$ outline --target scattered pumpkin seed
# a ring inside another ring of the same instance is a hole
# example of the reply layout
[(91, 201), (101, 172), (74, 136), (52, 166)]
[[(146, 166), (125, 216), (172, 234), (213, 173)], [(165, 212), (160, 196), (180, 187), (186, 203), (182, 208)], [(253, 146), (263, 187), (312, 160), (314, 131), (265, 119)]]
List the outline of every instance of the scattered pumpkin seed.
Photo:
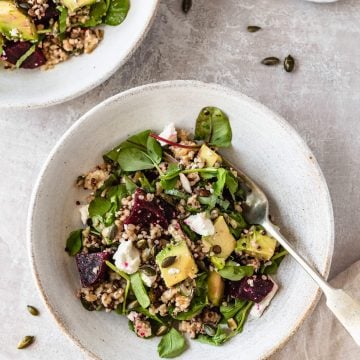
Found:
[(156, 333), (156, 336), (161, 336), (166, 334), (168, 330), (168, 327), (164, 325), (163, 325), (161, 326), (160, 326)]
[(264, 58), (261, 62), (261, 64), (268, 66), (272, 66), (277, 65), (281, 62), (280, 61), (278, 58), (274, 57), (266, 57), (268, 58)]
[(258, 31), (261, 30), (261, 27), (257, 26), (248, 26), (247, 29), (248, 32), (253, 33)]
[(34, 341), (35, 337), (33, 336), (26, 336), (18, 343), (17, 347), (18, 349), (22, 349), (26, 348), (31, 345)]
[(237, 326), (237, 325), (236, 321), (232, 318), (231, 318), (227, 320), (228, 328), (229, 326), (230, 330), (234, 330), (232, 331), (236, 330)]
[(182, 9), (185, 14), (187, 14), (191, 8), (192, 6), (192, 0), (183, 0), (182, 5)]
[(143, 265), (145, 266), (142, 266), (140, 270), (146, 275), (149, 276), (154, 276), (156, 275), (156, 271), (153, 267), (148, 265)]
[(175, 262), (177, 257), (175, 256), (171, 256), (167, 257), (162, 261), (161, 266), (162, 268), (166, 268), (170, 266)]
[(187, 287), (183, 282), (182, 284), (180, 284), (179, 288), (181, 295), (188, 297), (192, 296), (194, 291), (195, 290), (191, 287)]
[(210, 336), (214, 336), (216, 332), (214, 328), (211, 326), (207, 324), (204, 325), (204, 330), (207, 335)]
[(212, 251), (216, 254), (220, 254), (222, 250), (220, 246), (219, 245), (215, 245), (212, 247)]
[(147, 245), (147, 240), (143, 239), (142, 239), (138, 241), (137, 240), (136, 247), (139, 249), (145, 249)]
[(27, 308), (30, 314), (34, 316), (40, 315), (39, 314), (38, 308), (37, 310), (35, 307), (34, 307), (30, 305), (27, 305)]
[(130, 310), (137, 308), (139, 306), (139, 302), (136, 300), (135, 300), (131, 302), (127, 305), (127, 309)]
[(284, 63), (284, 68), (286, 72), (292, 72), (294, 68), (295, 64), (295, 59), (290, 55), (289, 55), (285, 58)]

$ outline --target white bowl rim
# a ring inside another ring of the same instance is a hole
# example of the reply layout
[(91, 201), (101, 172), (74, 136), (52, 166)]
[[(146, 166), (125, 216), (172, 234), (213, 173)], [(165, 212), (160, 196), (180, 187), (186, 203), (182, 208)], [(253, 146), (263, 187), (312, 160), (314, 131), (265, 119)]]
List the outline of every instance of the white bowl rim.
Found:
[(89, 84), (85, 87), (66, 96), (61, 96), (51, 100), (44, 102), (21, 103), (17, 101), (5, 103), (1, 103), (0, 109), (34, 109), (50, 107), (51, 106), (61, 104), (79, 97), (92, 90), (107, 80), (127, 62), (135, 52), (143, 41), (147, 35), (156, 17), (158, 10), (160, 6), (160, 0), (154, 0), (157, 2), (153, 5), (152, 14), (147, 21), (143, 30), (138, 36), (131, 49), (126, 56), (119, 61), (116, 66), (110, 69), (104, 74), (95, 81)]
[[(45, 290), (42, 284), (35, 260), (32, 231), (32, 222), (35, 208), (37, 204), (39, 190), (41, 189), (42, 180), (53, 157), (62, 145), (63, 141), (74, 132), (87, 120), (89, 116), (111, 103), (120, 99), (146, 91), (150, 91), (158, 88), (189, 87), (205, 87), (212, 90), (222, 91), (231, 96), (241, 98), (250, 104), (255, 106), (279, 123), (292, 135), (292, 137), (312, 159), (315, 171), (320, 180), (326, 195), (326, 205), (330, 220), (329, 227), (329, 243), (325, 260), (324, 268), (322, 274), (326, 280), (330, 271), (334, 247), (334, 239), (335, 235), (333, 209), (329, 190), (325, 178), (319, 165), (314, 155), (304, 140), (292, 126), (283, 118), (262, 104), (255, 100), (240, 92), (221, 85), (194, 80), (170, 80), (160, 82), (147, 84), (126, 90), (111, 97), (98, 104), (83, 115), (62, 135), (48, 156), (40, 171), (32, 192), (29, 207), (26, 228), (26, 232), (28, 251), (33, 275), (38, 289), (45, 305), (59, 327), (85, 354), (93, 359), (102, 360), (98, 356), (84, 346), (78, 338), (66, 330), (62, 320), (50, 303)], [(287, 342), (295, 333), (315, 308), (321, 296), (321, 291), (319, 287), (312, 297), (307, 308), (299, 317), (298, 321), (291, 329), (288, 334), (281, 339), (269, 352), (264, 355), (261, 359), (266, 359), (282, 349)]]

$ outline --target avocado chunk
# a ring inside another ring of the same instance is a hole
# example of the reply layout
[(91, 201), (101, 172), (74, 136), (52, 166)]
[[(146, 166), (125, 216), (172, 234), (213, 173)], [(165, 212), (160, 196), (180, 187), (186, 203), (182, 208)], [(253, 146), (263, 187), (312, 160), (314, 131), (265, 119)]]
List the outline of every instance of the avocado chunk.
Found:
[(245, 253), (258, 259), (267, 261), (271, 259), (274, 254), (276, 246), (276, 240), (269, 236), (265, 234), (263, 229), (260, 227), (252, 227), (247, 234), (243, 234), (237, 242), (236, 248), (236, 252), (241, 251)]
[(225, 284), (223, 279), (216, 271), (212, 271), (209, 273), (208, 280), (208, 298), (211, 303), (216, 306), (220, 305), (224, 294)]
[(96, 3), (96, 0), (61, 0), (61, 3), (67, 8), (71, 11), (74, 11), (82, 7)]
[(234, 250), (236, 245), (236, 241), (230, 231), (228, 226), (225, 221), (223, 216), (219, 216), (214, 222), (215, 234), (208, 236), (203, 236), (202, 241), (205, 247), (210, 247), (210, 251), (214, 252), (216, 257), (225, 259), (229, 257), (229, 256)]
[(171, 244), (167, 245), (164, 249), (157, 254), (156, 258), (156, 262), (160, 269), (161, 275), (167, 287), (171, 287), (189, 277), (193, 279), (198, 270), (196, 264), (192, 255), (185, 241), (180, 242), (175, 244)]
[(0, 1), (0, 33), (4, 35), (7, 38), (11, 40), (17, 39), (27, 41), (36, 41), (38, 37), (35, 25), (30, 18), (23, 13), (18, 9), (13, 1), (2, 0), (4, 1)]
[(216, 162), (221, 161), (221, 157), (214, 151), (210, 149), (207, 145), (203, 144), (200, 149), (198, 153), (198, 157), (203, 161), (204, 161), (207, 166), (212, 167)]

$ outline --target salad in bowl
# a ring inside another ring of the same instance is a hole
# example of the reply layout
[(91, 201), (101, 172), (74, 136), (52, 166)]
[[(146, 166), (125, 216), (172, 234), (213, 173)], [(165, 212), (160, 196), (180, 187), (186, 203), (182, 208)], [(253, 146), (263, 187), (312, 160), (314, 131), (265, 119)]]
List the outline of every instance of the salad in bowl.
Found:
[(279, 286), (272, 276), (287, 253), (258, 224), (247, 224), (242, 215), (242, 207), (246, 197), (246, 188), (236, 172), (219, 153), (217, 149), (231, 146), (232, 132), (229, 118), (220, 108), (204, 107), (197, 118), (194, 136), (170, 122), (159, 135), (147, 130), (134, 135), (103, 155), (103, 162), (87, 173), (79, 176), (76, 181), (78, 187), (86, 191), (84, 201), (75, 200), (84, 227), (71, 231), (66, 243), (66, 250), (76, 263), (81, 283), (77, 296), (87, 311), (113, 311), (127, 318), (130, 330), (141, 338), (162, 337), (158, 346), (159, 357), (169, 358), (177, 356), (187, 349), (185, 334), (200, 342), (218, 346), (241, 333), (248, 316), (259, 318), (269, 305)]

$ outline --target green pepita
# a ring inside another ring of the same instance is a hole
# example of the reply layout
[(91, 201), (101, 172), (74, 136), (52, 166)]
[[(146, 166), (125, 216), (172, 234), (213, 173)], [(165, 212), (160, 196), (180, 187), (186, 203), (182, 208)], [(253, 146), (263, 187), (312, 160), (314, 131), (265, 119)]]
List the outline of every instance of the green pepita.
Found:
[(34, 341), (35, 337), (33, 336), (26, 336), (18, 343), (17, 347), (18, 349), (22, 349), (26, 348), (31, 345)]
[(145, 249), (147, 245), (147, 241), (144, 239), (142, 239), (136, 242), (136, 247), (139, 249)]
[(261, 27), (257, 26), (248, 26), (247, 29), (248, 32), (253, 33), (258, 31), (261, 30)]
[(130, 302), (127, 307), (128, 310), (132, 310), (138, 307), (139, 306), (139, 302), (137, 300), (133, 300), (135, 301)]
[(161, 266), (162, 268), (166, 268), (172, 265), (173, 265), (176, 260), (177, 257), (175, 256), (170, 256), (168, 257), (167, 257), (162, 261)]
[(284, 63), (284, 68), (286, 72), (292, 72), (294, 68), (295, 64), (295, 59), (290, 55), (289, 55), (285, 58)]
[(147, 265), (145, 265), (141, 267), (140, 271), (144, 273), (145, 275), (150, 276), (154, 276), (156, 275), (156, 271), (154, 267)]
[(164, 325), (163, 325), (161, 326), (160, 326), (156, 333), (156, 336), (160, 336), (165, 335), (168, 331), (168, 327)]
[(34, 307), (30, 305), (27, 305), (27, 308), (30, 314), (34, 316), (35, 316), (39, 315), (39, 311)]
[(261, 64), (268, 66), (272, 66), (277, 65), (281, 62), (280, 61), (278, 58), (274, 57), (266, 57), (268, 58), (264, 58), (261, 62)]
[(216, 331), (213, 327), (207, 324), (204, 325), (204, 330), (207, 335), (209, 336), (213, 336), (215, 335)]

